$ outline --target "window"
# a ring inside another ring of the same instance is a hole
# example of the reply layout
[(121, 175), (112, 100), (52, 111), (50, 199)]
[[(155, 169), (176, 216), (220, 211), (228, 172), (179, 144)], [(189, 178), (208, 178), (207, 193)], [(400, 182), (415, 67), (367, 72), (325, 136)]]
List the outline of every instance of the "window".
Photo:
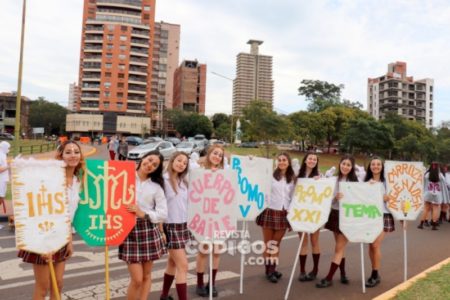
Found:
[(111, 44), (107, 44), (107, 49), (109, 50), (113, 49), (113, 45)]
[(106, 72), (105, 75), (105, 77), (109, 78), (110, 76), (111, 78), (111, 73), (110, 72)]
[(123, 64), (119, 64), (119, 70), (125, 70), (125, 65)]
[(120, 45), (119, 47), (121, 51), (125, 51), (126, 49), (126, 45)]
[(112, 66), (112, 64), (110, 63), (106, 63), (105, 66), (107, 68), (111, 68)]
[(128, 38), (124, 35), (121, 35), (120, 37), (120, 41), (126, 41), (127, 39)]
[(121, 26), (121, 31), (127, 31), (128, 27), (126, 26)]
[(108, 88), (111, 86), (111, 83), (109, 82), (105, 82), (104, 85), (107, 89)]
[[(120, 92), (118, 93), (117, 94), (118, 99), (119, 98), (123, 98), (123, 94), (124, 93)], [(122, 85), (123, 85), (123, 84), (122, 83)]]
[(124, 78), (124, 74), (123, 73), (119, 73), (118, 76), (119, 79), (123, 79)]
[(106, 58), (111, 59), (112, 58), (112, 54), (110, 53), (106, 53)]
[(115, 27), (116, 26), (112, 24), (108, 24), (108, 26), (107, 27), (109, 31), (113, 31)]
[(110, 97), (110, 92), (109, 91), (105, 91), (104, 93), (104, 97)]
[[(117, 84), (118, 88), (123, 88), (124, 87), (124, 83), (122, 82), (121, 82)], [(122, 73), (122, 75), (123, 75), (123, 74)]]
[(119, 102), (116, 104), (118, 109), (122, 109), (123, 105), (123, 103)]
[(143, 19), (145, 20), (149, 20), (149, 14), (144, 14)]
[(107, 36), (108, 41), (112, 41), (113, 39), (113, 35), (110, 34), (108, 35)]
[(124, 60), (126, 57), (126, 55), (124, 54), (119, 54), (119, 56), (118, 56), (120, 60)]
[(109, 108), (110, 103), (108, 102), (104, 102), (104, 108)]
[(150, 11), (150, 6), (144, 6), (144, 11)]

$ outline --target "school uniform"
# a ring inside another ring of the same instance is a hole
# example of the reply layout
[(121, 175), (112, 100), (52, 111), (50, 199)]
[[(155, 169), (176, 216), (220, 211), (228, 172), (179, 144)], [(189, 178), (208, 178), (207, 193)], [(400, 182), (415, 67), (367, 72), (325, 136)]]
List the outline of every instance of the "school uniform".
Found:
[(449, 204), (449, 193), (444, 176), (439, 173), (439, 182), (433, 182), (429, 180), (429, 173), (426, 173), (424, 180), (424, 201), (429, 203), (438, 205), (443, 204)]
[[(0, 167), (5, 168), (9, 167), (8, 166), (7, 159), (7, 154), (9, 151), (10, 146), (9, 143), (5, 142), (1, 142), (0, 145)], [(4, 198), (6, 194), (7, 190), (7, 183), (9, 180), (9, 171), (10, 170), (6, 169), (2, 172), (0, 172), (0, 197)]]
[[(395, 231), (395, 224), (393, 216), (390, 212), (387, 207), (387, 202), (383, 200), (383, 231), (386, 232), (391, 232)], [(383, 197), (386, 193), (386, 184), (384, 181), (382, 185), (381, 184), (382, 193)]]
[(268, 206), (256, 219), (256, 224), (264, 228), (267, 228), (275, 230), (285, 230), (291, 228), (289, 223), (287, 219), (287, 215), (295, 187), (295, 180), (292, 180), (289, 184), (283, 176), (279, 181), (274, 178), (272, 179), (271, 190), (271, 194), (269, 198)]
[(184, 249), (188, 243), (193, 239), (190, 231), (187, 226), (188, 214), (188, 186), (184, 180), (177, 184), (177, 192), (175, 192), (171, 184), (168, 173), (164, 173), (165, 193), (167, 201), (168, 213), (167, 221), (163, 226), (167, 241), (167, 249)]
[(119, 259), (129, 263), (139, 263), (157, 260), (167, 252), (158, 224), (164, 222), (167, 217), (167, 207), (165, 195), (163, 190), (159, 184), (152, 182), (150, 178), (141, 181), (136, 174), (136, 186), (137, 206), (146, 213), (144, 218), (136, 217), (136, 224), (123, 243), (119, 247)]
[[(66, 188), (68, 200), (68, 205), (69, 215), (71, 219), (71, 222), (73, 222), (74, 217), (78, 204), (79, 200), (80, 182), (76, 176), (73, 176), (72, 186)], [(27, 251), (23, 250), (19, 250), (18, 257), (22, 258), (23, 262), (35, 264), (40, 265), (46, 265), (47, 263), (40, 254), (34, 253)], [(57, 263), (65, 261), (67, 257), (67, 244), (52, 255), (52, 262)]]

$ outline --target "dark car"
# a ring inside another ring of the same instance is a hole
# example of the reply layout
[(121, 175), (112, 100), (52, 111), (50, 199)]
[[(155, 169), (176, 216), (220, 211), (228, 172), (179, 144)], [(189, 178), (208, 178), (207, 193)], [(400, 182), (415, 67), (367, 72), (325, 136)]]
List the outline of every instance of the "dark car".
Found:
[(242, 142), (239, 147), (244, 148), (258, 148), (258, 143), (256, 142)]
[(128, 145), (131, 145), (136, 146), (142, 144), (143, 141), (142, 138), (135, 136), (129, 136), (127, 137), (126, 138), (126, 143), (127, 141)]

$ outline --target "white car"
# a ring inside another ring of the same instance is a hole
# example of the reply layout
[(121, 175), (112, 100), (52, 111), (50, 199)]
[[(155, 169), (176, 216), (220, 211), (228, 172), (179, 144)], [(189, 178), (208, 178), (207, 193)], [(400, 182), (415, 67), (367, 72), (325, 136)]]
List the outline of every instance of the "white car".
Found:
[(177, 150), (185, 153), (189, 155), (194, 152), (199, 152), (200, 150), (196, 144), (197, 143), (185, 141), (180, 143), (176, 146), (176, 148)]
[(165, 160), (169, 159), (176, 150), (172, 143), (165, 141), (161, 141), (157, 142), (153, 142), (142, 144), (132, 149), (128, 154), (128, 160), (133, 160), (140, 161), (144, 155), (148, 153), (149, 152), (157, 150), (161, 153)]

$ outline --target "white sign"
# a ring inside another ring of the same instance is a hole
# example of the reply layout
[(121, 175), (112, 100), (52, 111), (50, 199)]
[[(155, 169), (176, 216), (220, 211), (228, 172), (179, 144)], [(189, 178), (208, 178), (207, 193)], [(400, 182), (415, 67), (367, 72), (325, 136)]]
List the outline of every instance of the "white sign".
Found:
[(334, 189), (336, 184), (336, 178), (317, 179), (299, 178), (297, 182), (287, 217), (293, 231), (299, 231), (309, 233), (313, 233), (318, 230), (327, 222), (330, 212)]
[(54, 160), (48, 160), (38, 161), (31, 159), (15, 159), (12, 164), (12, 195), (16, 233), (16, 248), (40, 254), (48, 254), (58, 250), (68, 243), (70, 236), (70, 226), (71, 222), (68, 210), (68, 202), (66, 190), (66, 180), (64, 164), (62, 161)]
[(214, 171), (202, 169), (194, 169), (190, 175), (189, 189), (188, 194), (188, 227), (198, 241), (224, 240), (237, 229), (237, 210), (236, 195), (238, 192), (236, 171), (229, 170), (220, 170)]
[(422, 162), (412, 162), (390, 161), (385, 161), (385, 178), (387, 190), (387, 195), (389, 196), (388, 209), (392, 214), (396, 220), (415, 220), (421, 213), (423, 206), (423, 195), (424, 175), (425, 169)]
[(238, 213), (238, 220), (247, 220), (254, 221), (259, 214), (268, 206), (268, 198), (270, 194), (273, 168), (273, 160), (264, 158), (232, 155), (231, 160), (231, 165), (232, 169), (237, 171), (237, 179), (238, 187), (237, 200), (239, 212)]
[(44, 128), (42, 127), (38, 127), (36, 128), (32, 128), (33, 135), (34, 134), (44, 134)]
[(343, 193), (343, 197), (339, 202), (339, 228), (350, 242), (371, 243), (379, 236), (383, 229), (383, 196), (381, 183), (340, 182), (339, 190)]

